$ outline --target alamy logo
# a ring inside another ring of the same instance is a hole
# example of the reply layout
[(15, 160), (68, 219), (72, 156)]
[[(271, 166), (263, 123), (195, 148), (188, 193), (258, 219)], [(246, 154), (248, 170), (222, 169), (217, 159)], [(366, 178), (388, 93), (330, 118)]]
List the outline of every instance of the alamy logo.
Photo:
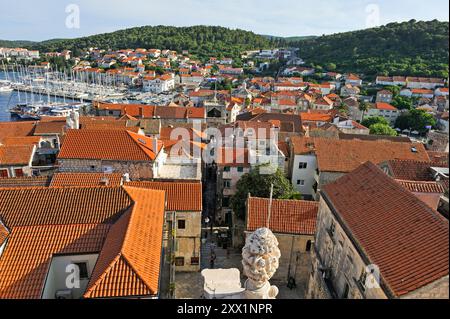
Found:
[(69, 289), (79, 289), (80, 287), (80, 270), (77, 264), (70, 264), (66, 266), (66, 273), (68, 274), (66, 278), (66, 287)]
[(78, 5), (74, 4), (66, 5), (65, 12), (68, 14), (65, 21), (65, 24), (68, 29), (79, 29), (80, 27), (80, 9)]

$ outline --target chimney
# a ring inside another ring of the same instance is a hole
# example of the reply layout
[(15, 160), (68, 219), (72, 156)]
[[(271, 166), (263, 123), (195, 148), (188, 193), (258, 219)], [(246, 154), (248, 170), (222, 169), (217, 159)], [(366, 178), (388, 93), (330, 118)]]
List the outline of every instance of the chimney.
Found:
[(123, 183), (126, 183), (130, 182), (130, 178), (129, 173), (125, 173), (124, 175), (123, 173), (122, 179)]
[(105, 176), (106, 177), (102, 177), (100, 181), (100, 185), (103, 186), (109, 186), (109, 179)]

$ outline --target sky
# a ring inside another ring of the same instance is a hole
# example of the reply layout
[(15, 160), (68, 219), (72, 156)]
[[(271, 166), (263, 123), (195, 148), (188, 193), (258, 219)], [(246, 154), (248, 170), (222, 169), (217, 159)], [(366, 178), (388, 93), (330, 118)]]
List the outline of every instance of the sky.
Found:
[(328, 34), (363, 29), (393, 22), (407, 21), (412, 19), (449, 21), (449, 0), (280, 0), (100, 0), (16, 0), (12, 1), (2, 0), (0, 2), (9, 1), (1, 5), (0, 16), (0, 40), (29, 40), (38, 41), (57, 38), (71, 38), (109, 32), (126, 28), (147, 25), (171, 25), (175, 26), (216, 25), (247, 30), (260, 34), (279, 36), (300, 36)]

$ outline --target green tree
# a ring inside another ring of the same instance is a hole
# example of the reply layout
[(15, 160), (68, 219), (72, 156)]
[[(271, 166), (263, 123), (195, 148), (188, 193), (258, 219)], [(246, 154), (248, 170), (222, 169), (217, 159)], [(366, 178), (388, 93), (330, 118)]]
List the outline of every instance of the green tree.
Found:
[(237, 184), (237, 190), (235, 194), (231, 199), (231, 206), (233, 210), (240, 219), (245, 219), (245, 205), (249, 193), (255, 196), (266, 198), (270, 197), (271, 184), (274, 184), (273, 197), (274, 199), (299, 198), (300, 195), (295, 191), (290, 181), (286, 178), (281, 170), (277, 169), (275, 173), (269, 175), (265, 174), (261, 174), (261, 168), (266, 167), (268, 165), (263, 165), (254, 168), (250, 173), (243, 175)]
[(388, 121), (383, 117), (377, 116), (373, 117), (372, 117), (364, 119), (361, 123), (364, 126), (368, 128), (371, 128), (371, 126), (376, 124), (389, 125)]
[(396, 123), (396, 127), (397, 127), (403, 130), (405, 129), (409, 129), (413, 131), (417, 131), (422, 134), (427, 131), (427, 127), (432, 126), (430, 127), (435, 127), (437, 122), (434, 117), (430, 114), (423, 110), (412, 109), (408, 112), (398, 117)]
[(365, 114), (369, 109), (369, 104), (367, 102), (363, 101), (362, 100), (359, 104), (359, 109), (362, 113), (361, 118), (361, 123), (364, 119)]
[(397, 136), (397, 132), (392, 128), (388, 125), (380, 123), (377, 123), (370, 126), (370, 134), (376, 135), (393, 136)]
[(413, 100), (410, 98), (398, 95), (399, 96), (394, 97), (394, 98), (391, 104), (400, 110), (405, 110), (403, 109), (411, 110), (413, 107)]

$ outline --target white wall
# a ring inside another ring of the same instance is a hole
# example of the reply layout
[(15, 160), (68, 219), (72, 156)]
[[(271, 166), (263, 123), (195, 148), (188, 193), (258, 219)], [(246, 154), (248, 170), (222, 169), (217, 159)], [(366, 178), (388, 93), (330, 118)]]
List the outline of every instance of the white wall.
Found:
[[(292, 177), (291, 181), (295, 189), (301, 193), (301, 195), (314, 195), (313, 186), (316, 182), (315, 177), (315, 172), (317, 168), (317, 160), (315, 155), (295, 155), (293, 163), (292, 172)], [(308, 167), (305, 169), (299, 169), (299, 163), (306, 162)], [(305, 180), (304, 187), (297, 184), (297, 180)]]
[[(88, 273), (90, 278), (98, 257), (98, 254), (88, 254), (86, 255), (58, 256), (53, 257), (47, 276), (42, 296), (42, 299), (54, 299), (56, 291), (69, 289), (66, 285), (66, 277), (71, 274), (66, 272), (66, 268), (67, 266), (76, 262), (87, 262)], [(81, 298), (86, 289), (89, 279), (84, 280), (80, 280), (80, 288), (72, 288), (73, 299)]]

